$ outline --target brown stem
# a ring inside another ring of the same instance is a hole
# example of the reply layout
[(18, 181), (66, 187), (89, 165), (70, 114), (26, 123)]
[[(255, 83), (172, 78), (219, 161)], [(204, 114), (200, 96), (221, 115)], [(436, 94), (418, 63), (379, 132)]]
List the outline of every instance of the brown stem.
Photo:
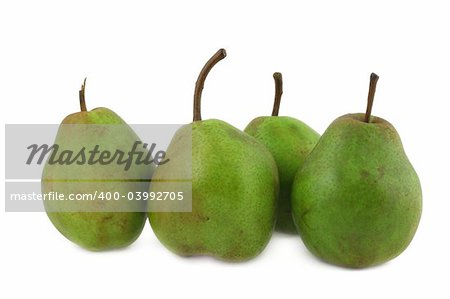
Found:
[(194, 97), (193, 121), (201, 121), (201, 100), (202, 92), (207, 75), (214, 66), (214, 65), (227, 56), (225, 49), (220, 49), (207, 61), (200, 73), (196, 82)]
[(272, 114), (272, 116), (278, 116), (281, 99), (283, 92), (283, 87), (282, 74), (278, 72), (274, 72), (273, 76), (275, 83), (275, 93), (274, 104)]
[(88, 78), (85, 78), (81, 87), (80, 92), (79, 90), (79, 95), (80, 105), (81, 111), (87, 111), (85, 100), (85, 93), (86, 79)]
[(367, 110), (366, 108), (365, 121), (366, 123), (370, 123), (370, 120), (373, 103), (376, 89), (377, 82), (379, 78), (379, 76), (374, 73), (372, 73), (370, 77), (370, 81), (368, 97)]

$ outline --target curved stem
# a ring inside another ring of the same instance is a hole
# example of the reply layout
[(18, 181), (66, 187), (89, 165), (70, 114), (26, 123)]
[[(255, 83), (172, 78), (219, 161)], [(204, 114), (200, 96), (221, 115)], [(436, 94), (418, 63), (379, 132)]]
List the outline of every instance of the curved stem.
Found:
[(85, 100), (85, 93), (86, 79), (88, 78), (85, 78), (82, 85), (80, 90), (79, 93), (80, 107), (81, 111), (87, 111)]
[(372, 73), (370, 77), (370, 81), (368, 97), (367, 110), (366, 108), (365, 121), (366, 123), (370, 123), (370, 120), (371, 114), (374, 98), (375, 93), (376, 89), (377, 82), (379, 78), (379, 76), (374, 73)]
[(206, 78), (209, 72), (214, 66), (218, 62), (226, 57), (226, 53), (225, 49), (220, 49), (207, 61), (200, 73), (196, 82), (195, 90), (194, 95), (194, 102), (193, 121), (201, 121), (201, 100), (202, 92)]
[(273, 76), (275, 83), (275, 93), (274, 104), (272, 114), (272, 116), (278, 116), (281, 99), (283, 92), (283, 87), (282, 74), (278, 72), (274, 72)]

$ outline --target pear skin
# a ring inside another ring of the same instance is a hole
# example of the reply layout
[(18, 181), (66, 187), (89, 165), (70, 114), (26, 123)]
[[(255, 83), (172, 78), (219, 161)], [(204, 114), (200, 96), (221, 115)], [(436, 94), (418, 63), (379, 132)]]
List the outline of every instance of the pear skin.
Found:
[(345, 267), (360, 268), (381, 264), (396, 257), (407, 248), (413, 238), (419, 223), (422, 209), (422, 195), (419, 179), (404, 150), (399, 135), (393, 126), (383, 118), (370, 116), (376, 84), (378, 77), (372, 73), (369, 95), (367, 114), (349, 114), (338, 118), (329, 126), (295, 178), (292, 193), (292, 204), (294, 221), (306, 246), (313, 254), (327, 262)]
[(257, 117), (248, 124), (244, 131), (255, 138), (267, 147), (273, 156), (276, 162), (278, 169), (280, 185), (278, 215), (277, 216), (276, 229), (284, 233), (297, 234), (292, 217), (291, 208), (291, 189), (294, 178), (298, 170), (303, 164), (305, 160), (318, 142), (320, 135), (309, 126), (298, 119), (286, 116), (279, 116), (278, 114), (282, 92), (282, 77), (281, 73), (274, 73), (275, 87), (275, 95), (274, 106), (272, 116)]
[[(276, 164), (269, 151), (253, 137), (220, 120), (201, 120), (200, 111), (200, 98), (206, 76), (214, 64), (225, 57), (225, 52), (222, 48), (206, 63), (197, 80), (194, 102), (194, 122), (179, 129), (168, 148), (167, 155), (172, 161), (156, 169), (154, 177), (156, 181), (166, 179), (182, 172), (192, 170), (192, 212), (149, 212), (149, 219), (153, 230), (161, 243), (176, 254), (183, 256), (208, 255), (222, 260), (235, 262), (248, 260), (258, 255), (265, 247), (269, 241), (274, 227), (276, 213), (278, 190), (278, 176)], [(191, 153), (186, 146), (192, 140), (192, 159), (186, 159), (186, 155)], [(158, 192), (160, 184), (150, 186), (150, 192)]]
[[(98, 198), (95, 202), (80, 202), (80, 211), (73, 211), (74, 202), (44, 201), (44, 205), (48, 216), (55, 227), (68, 239), (86, 249), (94, 251), (100, 251), (125, 247), (134, 242), (140, 234), (145, 224), (146, 219), (145, 206), (137, 207), (123, 206), (135, 204), (124, 200), (118, 202), (114, 200), (102, 201)], [(42, 175), (42, 193), (55, 192), (63, 194), (67, 197), (71, 194), (84, 194), (105, 193), (126, 195), (130, 192), (142, 192), (147, 191), (154, 168), (152, 164), (133, 167), (127, 172), (123, 171), (124, 166), (111, 163), (107, 165), (79, 165), (75, 164), (69, 165), (49, 164), (48, 159)], [(134, 142), (139, 141), (139, 137), (116, 113), (106, 108), (97, 108), (87, 112), (84, 97), (84, 83), (80, 93), (80, 101), (81, 111), (70, 115), (65, 118), (60, 126), (54, 143), (60, 146), (59, 151), (68, 150), (79, 151), (82, 146), (92, 150), (97, 145), (112, 152), (116, 150), (129, 151)], [(137, 182), (129, 181), (127, 176), (131, 179), (143, 180)], [(90, 209), (99, 206), (98, 212)], [(140, 149), (146, 153), (145, 148)], [(126, 213), (125, 208), (130, 211)]]

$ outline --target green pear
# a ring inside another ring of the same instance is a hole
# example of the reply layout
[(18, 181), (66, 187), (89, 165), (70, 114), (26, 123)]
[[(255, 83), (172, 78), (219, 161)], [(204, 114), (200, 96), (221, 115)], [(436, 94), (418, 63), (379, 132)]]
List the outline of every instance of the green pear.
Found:
[(277, 72), (273, 74), (275, 82), (275, 98), (272, 116), (267, 116), (257, 117), (248, 124), (244, 131), (264, 144), (274, 157), (278, 168), (280, 184), (280, 195), (276, 227), (277, 230), (288, 233), (297, 233), (292, 219), (291, 208), (291, 191), (292, 183), (297, 172), (318, 141), (320, 136), (317, 132), (301, 121), (292, 117), (282, 116), (278, 116), (279, 107), (283, 91), (282, 86), (282, 74)]
[[(197, 81), (194, 98), (194, 116), (193, 123), (184, 126), (177, 131), (167, 150), (167, 157), (171, 158), (167, 164), (158, 166), (153, 177), (155, 181), (174, 179), (181, 173), (192, 172), (192, 212), (149, 212), (149, 218), (152, 228), (160, 242), (176, 254), (184, 256), (206, 255), (227, 261), (243, 261), (257, 256), (265, 247), (271, 236), (275, 223), (278, 189), (278, 175), (275, 162), (269, 151), (254, 138), (223, 121), (214, 119), (201, 120), (200, 107), (201, 94), (206, 76), (214, 65), (226, 56), (225, 50), (221, 49), (211, 57), (202, 70)], [(163, 186), (151, 183), (150, 192), (159, 192)], [(192, 142), (192, 147), (186, 146)]]
[[(49, 157), (44, 168), (42, 178), (42, 194), (53, 192), (66, 196), (84, 196), (94, 198), (94, 200), (44, 201), (44, 206), (51, 221), (54, 225), (65, 237), (82, 247), (94, 251), (98, 251), (125, 247), (136, 240), (144, 227), (146, 219), (146, 207), (145, 202), (133, 202), (129, 200), (129, 194), (147, 191), (154, 168), (153, 164), (132, 165), (128, 170), (124, 170), (124, 164), (113, 163), (93, 163), (96, 159), (100, 160), (99, 154), (88, 163), (87, 157), (77, 159), (79, 163), (51, 163)], [(74, 157), (83, 147), (86, 151), (93, 150), (97, 145), (99, 151), (107, 151), (113, 153), (119, 150), (126, 153), (131, 150), (135, 142), (140, 142), (139, 138), (130, 126), (125, 123), (116, 113), (106, 108), (97, 108), (90, 111), (86, 110), (84, 91), (85, 82), (80, 91), (80, 101), (81, 111), (67, 116), (59, 127), (55, 142), (59, 147), (57, 153), (62, 153), (58, 161), (68, 161), (68, 152), (74, 152)], [(144, 155), (148, 153), (147, 149), (141, 146), (139, 148)]]
[(294, 221), (305, 244), (313, 254), (329, 263), (354, 268), (367, 267), (383, 263), (396, 257), (408, 247), (415, 233), (419, 223), (422, 207), (422, 197), (419, 179), (405, 153), (398, 133), (388, 121), (371, 115), (373, 102), (378, 76), (372, 73), (371, 78), (366, 114), (349, 114), (339, 117), (328, 127), (315, 148), (297, 174), (293, 184), (292, 203)]

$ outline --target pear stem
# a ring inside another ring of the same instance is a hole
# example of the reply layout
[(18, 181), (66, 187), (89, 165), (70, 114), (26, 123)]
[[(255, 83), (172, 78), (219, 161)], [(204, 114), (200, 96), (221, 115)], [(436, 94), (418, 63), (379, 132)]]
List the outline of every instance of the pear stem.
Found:
[(281, 99), (283, 92), (283, 85), (282, 74), (278, 72), (274, 72), (273, 76), (275, 83), (275, 93), (274, 104), (272, 114), (272, 116), (278, 116)]
[(86, 79), (88, 78), (85, 78), (82, 85), (80, 90), (79, 93), (80, 107), (81, 111), (87, 111), (85, 100), (85, 93)]
[(225, 49), (220, 49), (208, 60), (202, 69), (197, 79), (195, 88), (194, 97), (193, 121), (202, 121), (201, 114), (201, 98), (204, 85), (207, 76), (210, 71), (214, 66), (214, 65), (227, 56)]
[(370, 81), (367, 106), (365, 117), (365, 121), (366, 123), (370, 123), (370, 120), (373, 103), (376, 89), (377, 81), (378, 83), (379, 76), (374, 73), (373, 72), (370, 76)]

